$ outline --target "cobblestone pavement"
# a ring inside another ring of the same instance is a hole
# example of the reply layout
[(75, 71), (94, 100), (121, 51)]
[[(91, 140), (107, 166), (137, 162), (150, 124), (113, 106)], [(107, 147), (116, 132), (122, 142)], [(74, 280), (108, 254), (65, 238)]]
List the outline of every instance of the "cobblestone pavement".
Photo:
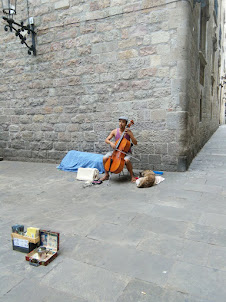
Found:
[[(1, 234), (0, 257), (0, 300), (5, 302), (12, 301), (55, 302), (59, 301), (76, 302), (226, 302), (226, 139), (226, 126), (221, 126), (212, 137), (193, 161), (188, 171), (184, 173), (164, 173), (165, 181), (154, 187), (140, 190), (125, 177), (113, 176), (109, 186), (105, 183), (86, 188), (83, 183), (76, 180), (76, 173), (58, 171), (55, 164), (14, 162), (4, 161), (0, 162), (0, 201), (1, 211), (0, 226)], [(60, 249), (59, 256), (47, 266), (32, 267), (25, 261), (25, 253), (13, 251), (10, 235), (12, 225), (17, 223), (60, 232)]]

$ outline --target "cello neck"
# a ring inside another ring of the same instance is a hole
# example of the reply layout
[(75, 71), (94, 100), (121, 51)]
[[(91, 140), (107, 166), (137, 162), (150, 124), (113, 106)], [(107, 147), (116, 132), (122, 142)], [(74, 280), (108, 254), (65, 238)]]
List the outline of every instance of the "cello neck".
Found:
[(116, 148), (118, 148), (125, 134), (125, 132), (126, 128), (130, 128), (130, 126), (134, 124), (134, 122), (132, 119), (129, 124), (126, 125), (125, 129), (120, 137), (117, 145)]

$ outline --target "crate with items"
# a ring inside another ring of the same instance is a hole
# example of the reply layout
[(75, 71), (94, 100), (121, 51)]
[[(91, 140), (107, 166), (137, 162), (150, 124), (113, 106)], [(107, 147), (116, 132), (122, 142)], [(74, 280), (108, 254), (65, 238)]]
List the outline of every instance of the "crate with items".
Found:
[(16, 225), (12, 226), (12, 231), (11, 235), (12, 241), (13, 250), (20, 251), (20, 252), (29, 253), (40, 245), (40, 239), (39, 230), (38, 228), (30, 227), (29, 229), (28, 227), (26, 233), (24, 230), (24, 226), (22, 225)]

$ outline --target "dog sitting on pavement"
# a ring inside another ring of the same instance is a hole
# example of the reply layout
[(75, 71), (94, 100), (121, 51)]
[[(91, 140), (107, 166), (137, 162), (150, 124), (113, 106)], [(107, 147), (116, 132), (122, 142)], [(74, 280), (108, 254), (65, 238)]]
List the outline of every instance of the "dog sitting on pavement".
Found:
[(145, 170), (141, 172), (140, 173), (140, 179), (139, 177), (136, 181), (136, 184), (138, 188), (145, 188), (153, 186), (155, 183), (155, 173), (151, 170)]

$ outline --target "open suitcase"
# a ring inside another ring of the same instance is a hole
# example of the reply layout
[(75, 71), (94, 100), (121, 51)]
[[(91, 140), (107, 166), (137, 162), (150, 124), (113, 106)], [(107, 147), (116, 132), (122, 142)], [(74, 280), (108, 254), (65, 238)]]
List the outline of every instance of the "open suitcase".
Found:
[(46, 266), (47, 265), (53, 260), (57, 257), (59, 249), (59, 233), (45, 230), (40, 230), (40, 246), (34, 249), (34, 250), (27, 254), (25, 258), (31, 265), (36, 266), (42, 265)]

